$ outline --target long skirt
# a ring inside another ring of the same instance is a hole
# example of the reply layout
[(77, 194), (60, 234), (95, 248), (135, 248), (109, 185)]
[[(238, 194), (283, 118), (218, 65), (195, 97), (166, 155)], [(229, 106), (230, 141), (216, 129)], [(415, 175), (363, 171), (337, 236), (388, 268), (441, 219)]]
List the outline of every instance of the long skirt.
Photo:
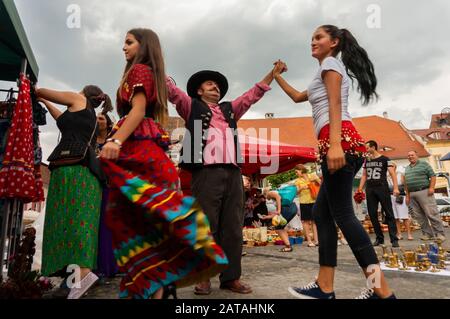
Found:
[(49, 276), (59, 272), (69, 265), (77, 265), (82, 268), (95, 269), (97, 260), (98, 232), (99, 219), (102, 191), (98, 180), (85, 166), (68, 166), (58, 168), (52, 171), (50, 180), (49, 191), (47, 200), (42, 253), (42, 267), (41, 271), (43, 275)]
[(103, 198), (101, 208), (99, 231), (98, 252), (98, 256), (96, 273), (101, 277), (106, 277), (110, 278), (115, 276), (118, 272), (118, 267), (114, 255), (112, 245), (112, 235), (111, 230), (107, 227), (106, 222), (106, 211), (109, 189), (105, 188), (103, 191)]
[(120, 298), (148, 299), (162, 287), (174, 283), (178, 287), (187, 286), (215, 276), (226, 268), (228, 261), (221, 247), (215, 243), (211, 233), (208, 219), (193, 197), (182, 197), (178, 191), (179, 181), (176, 169), (163, 150), (152, 139), (140, 140), (130, 139), (123, 144), (118, 161), (102, 160), (103, 168), (108, 176), (111, 188), (108, 202), (106, 222), (112, 231), (114, 253), (121, 273), (125, 274), (120, 286)]

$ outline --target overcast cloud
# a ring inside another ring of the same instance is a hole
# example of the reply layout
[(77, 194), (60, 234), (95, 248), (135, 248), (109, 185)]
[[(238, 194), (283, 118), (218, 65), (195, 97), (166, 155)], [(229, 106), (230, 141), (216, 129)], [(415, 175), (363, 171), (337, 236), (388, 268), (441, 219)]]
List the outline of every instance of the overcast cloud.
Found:
[[(80, 90), (85, 84), (97, 84), (113, 97), (120, 80), (125, 61), (121, 50), (126, 31), (134, 27), (150, 28), (157, 32), (163, 45), (168, 73), (174, 77), (180, 87), (184, 88), (190, 75), (201, 69), (213, 69), (223, 72), (230, 82), (229, 100), (237, 97), (263, 78), (278, 57), (288, 63), (289, 69), (286, 79), (299, 90), (305, 90), (319, 65), (310, 55), (310, 38), (316, 27), (322, 24), (333, 24), (350, 29), (369, 54), (375, 66), (379, 82), (380, 101), (364, 108), (360, 104), (356, 92), (351, 96), (350, 109), (353, 116), (382, 115), (385, 110), (391, 119), (401, 121), (409, 128), (427, 128), (432, 114), (440, 113), (445, 106), (450, 106), (448, 91), (450, 80), (450, 44), (448, 37), (450, 14), (450, 2), (446, 0), (414, 1), (398, 0), (340, 0), (246, 0), (139, 0), (135, 1), (113, 0), (14, 0), (40, 68), (39, 86), (63, 90)], [(311, 116), (310, 104), (294, 105), (275, 83), (272, 91), (243, 118), (263, 118), (268, 111), (278, 117)], [(57, 131), (53, 123), (42, 128), (45, 159), (56, 142)], [(67, 28), (67, 9), (70, 4), (77, 4), (81, 10), (81, 29)], [(380, 8), (381, 28), (368, 28), (367, 21), (371, 14), (367, 10), (372, 3)], [(176, 115), (172, 108), (171, 115)]]

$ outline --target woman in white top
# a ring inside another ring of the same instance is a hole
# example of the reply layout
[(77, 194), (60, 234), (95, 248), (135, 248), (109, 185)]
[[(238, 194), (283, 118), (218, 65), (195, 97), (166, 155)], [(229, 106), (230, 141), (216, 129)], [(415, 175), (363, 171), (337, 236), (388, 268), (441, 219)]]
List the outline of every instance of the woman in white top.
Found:
[[(411, 223), (409, 215), (409, 209), (405, 198), (404, 185), (400, 184), (399, 188), (401, 191), (400, 195), (398, 196), (391, 195), (391, 199), (393, 208), (394, 215), (396, 220), (397, 232), (397, 239), (402, 240), (403, 238), (402, 233), (401, 222), (403, 221), (406, 229), (407, 235), (408, 240), (412, 241), (414, 239), (411, 232)], [(401, 183), (403, 179), (404, 173), (404, 168), (400, 166), (399, 168), (394, 162), (393, 164), (397, 174), (397, 180)], [(393, 184), (392, 179), (388, 175), (388, 179), (389, 187), (391, 188)]]
[[(341, 229), (368, 281), (369, 285), (358, 298), (367, 299), (395, 298), (386, 281), (379, 265), (378, 259), (369, 237), (354, 213), (352, 202), (352, 185), (354, 177), (361, 167), (366, 150), (364, 141), (353, 126), (348, 109), (348, 96), (351, 81), (356, 79), (363, 104), (367, 104), (377, 96), (376, 90), (377, 82), (373, 66), (366, 52), (348, 30), (325, 24), (315, 31), (312, 38), (312, 56), (318, 60), (320, 67), (307, 91), (300, 92), (293, 88), (280, 75), (288, 69), (284, 62), (278, 61), (274, 70), (275, 79), (283, 90), (297, 103), (309, 101), (312, 107), (315, 130), (318, 138), (323, 176), (323, 183), (313, 210), (314, 219), (318, 227), (320, 271), (317, 280), (302, 288), (289, 287), (289, 291), (296, 297), (304, 299), (334, 299), (334, 276), (337, 263), (337, 237), (336, 224)], [(341, 53), (341, 59), (337, 58)]]

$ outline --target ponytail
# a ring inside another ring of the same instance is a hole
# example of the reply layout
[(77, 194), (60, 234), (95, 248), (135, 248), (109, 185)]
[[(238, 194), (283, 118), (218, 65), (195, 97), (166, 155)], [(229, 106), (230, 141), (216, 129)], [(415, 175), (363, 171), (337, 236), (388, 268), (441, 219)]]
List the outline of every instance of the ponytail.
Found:
[(101, 90), (98, 86), (93, 85), (89, 85), (85, 87), (84, 87), (82, 91), (86, 98), (88, 103), (88, 107), (96, 109), (102, 105), (102, 109), (101, 114), (105, 114), (113, 110), (112, 102), (111, 101), (110, 97)]
[(330, 35), (332, 39), (338, 39), (339, 43), (332, 55), (337, 56), (341, 52), (341, 58), (348, 74), (352, 80), (356, 79), (358, 83), (357, 91), (360, 93), (360, 97), (363, 105), (367, 105), (374, 99), (378, 99), (378, 95), (376, 91), (377, 85), (377, 80), (373, 64), (369, 58), (365, 49), (361, 47), (356, 39), (350, 31), (346, 29), (340, 29), (332, 25), (325, 25), (321, 27)]

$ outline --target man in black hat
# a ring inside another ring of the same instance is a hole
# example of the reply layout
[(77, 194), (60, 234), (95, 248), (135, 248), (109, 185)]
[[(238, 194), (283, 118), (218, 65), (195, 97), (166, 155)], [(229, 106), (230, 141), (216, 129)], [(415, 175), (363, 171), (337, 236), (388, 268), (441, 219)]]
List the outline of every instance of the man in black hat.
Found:
[[(242, 96), (230, 102), (221, 102), (228, 90), (228, 82), (225, 76), (218, 72), (212, 71), (202, 71), (195, 74), (189, 79), (187, 87), (187, 94), (175, 86), (171, 79), (167, 81), (170, 102), (176, 105), (177, 112), (185, 120), (187, 129), (183, 144), (179, 167), (192, 172), (192, 191), (208, 217), (215, 240), (223, 249), (229, 261), (229, 267), (220, 275), (221, 289), (227, 289), (237, 293), (247, 294), (252, 292), (251, 287), (241, 282), (241, 264), (243, 237), (242, 232), (244, 217), (244, 208), (243, 201), (244, 195), (242, 177), (239, 164), (243, 162), (241, 155), (237, 131), (237, 122), (248, 110), (251, 106), (259, 101), (270, 88), (273, 78), (272, 72)], [(197, 285), (194, 292), (199, 295), (207, 295), (211, 293), (211, 282), (207, 281)]]

